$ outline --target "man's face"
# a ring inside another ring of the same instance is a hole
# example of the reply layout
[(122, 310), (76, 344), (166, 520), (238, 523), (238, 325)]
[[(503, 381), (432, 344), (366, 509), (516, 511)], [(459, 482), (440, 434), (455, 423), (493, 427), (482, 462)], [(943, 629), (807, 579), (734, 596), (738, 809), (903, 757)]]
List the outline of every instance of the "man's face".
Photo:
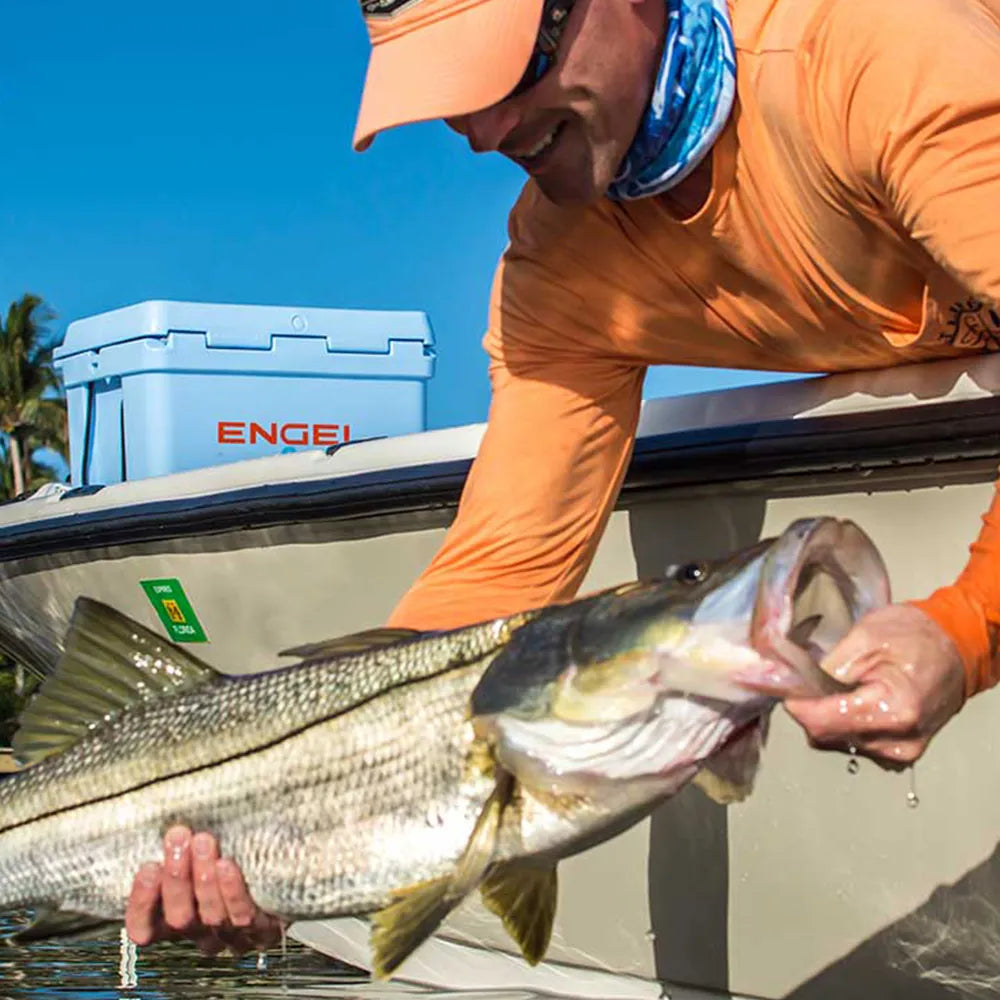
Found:
[(500, 151), (532, 176), (548, 199), (559, 204), (583, 204), (603, 197), (633, 139), (650, 96), (658, 67), (665, 28), (666, 4), (661, 0), (577, 0), (558, 48), (554, 67), (536, 84), (523, 93), (478, 112), (448, 119), (449, 126), (466, 137), (474, 152)]

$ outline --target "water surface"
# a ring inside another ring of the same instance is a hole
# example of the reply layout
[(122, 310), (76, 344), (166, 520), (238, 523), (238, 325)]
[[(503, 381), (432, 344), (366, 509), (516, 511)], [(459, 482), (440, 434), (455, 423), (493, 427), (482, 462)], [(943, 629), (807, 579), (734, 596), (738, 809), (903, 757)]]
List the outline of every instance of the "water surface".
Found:
[[(189, 943), (168, 943), (137, 949), (122, 940), (111, 938), (67, 944), (46, 943), (0, 948), (0, 997), (4, 1000), (194, 1000), (268, 1000), (327, 997), (342, 1000), (394, 1000), (416, 996), (428, 1000), (445, 996), (453, 1000), (464, 994), (436, 992), (398, 984), (372, 984), (364, 974), (293, 941), (261, 955), (204, 957)], [(531, 994), (514, 991), (502, 993), (474, 993), (476, 1000), (530, 1000)], [(0, 935), (9, 931), (14, 923), (0, 916)]]

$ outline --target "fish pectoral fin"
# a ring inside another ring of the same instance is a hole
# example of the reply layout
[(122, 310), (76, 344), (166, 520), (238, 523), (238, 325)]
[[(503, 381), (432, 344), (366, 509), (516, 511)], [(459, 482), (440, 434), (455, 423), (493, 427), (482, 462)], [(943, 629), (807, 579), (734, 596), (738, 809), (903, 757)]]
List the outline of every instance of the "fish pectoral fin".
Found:
[(31, 923), (7, 937), (8, 943), (20, 945), (43, 940), (60, 939), (67, 941), (89, 939), (103, 937), (108, 931), (121, 927), (121, 920), (110, 920), (90, 914), (56, 908), (46, 908), (37, 911)]
[(378, 628), (298, 646), (280, 651), (277, 655), (298, 657), (303, 660), (359, 653), (377, 647), (392, 645), (407, 639), (411, 639), (423, 634), (416, 630), (401, 628)]
[(513, 784), (507, 772), (498, 772), (498, 778), (493, 790), (483, 807), (467, 844), (452, 873), (441, 878), (420, 883), (397, 891), (392, 901), (372, 918), (371, 946), (373, 975), (380, 979), (388, 978), (402, 962), (434, 932), (445, 918), (482, 880), (492, 862), (503, 812), (510, 798)]
[(109, 606), (83, 596), (77, 600), (63, 643), (64, 651), (53, 672), (40, 687), (18, 720), (19, 727), (12, 741), (15, 756), (22, 764), (32, 764), (67, 749), (97, 726), (103, 725), (112, 717), (135, 704), (175, 695), (219, 680), (221, 675), (196, 657)]
[(752, 792), (760, 761), (761, 752), (766, 740), (769, 719), (765, 716), (739, 737), (710, 758), (692, 780), (709, 798), (722, 805), (744, 801)]
[(745, 800), (752, 789), (747, 788), (715, 773), (707, 768), (703, 768), (692, 780), (693, 784), (699, 787), (704, 794), (720, 805), (727, 805)]
[(525, 960), (531, 965), (535, 965), (545, 956), (550, 940), (556, 912), (558, 889), (556, 866), (535, 867), (524, 865), (505, 865), (492, 872), (480, 887), (483, 902), (490, 911), (500, 917), (507, 932), (518, 945)]

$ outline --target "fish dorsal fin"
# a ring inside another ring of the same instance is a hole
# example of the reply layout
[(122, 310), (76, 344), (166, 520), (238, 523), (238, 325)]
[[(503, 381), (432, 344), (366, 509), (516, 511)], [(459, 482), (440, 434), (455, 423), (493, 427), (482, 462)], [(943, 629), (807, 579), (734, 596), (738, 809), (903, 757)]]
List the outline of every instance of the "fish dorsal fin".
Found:
[(189, 690), (220, 678), (217, 672), (191, 654), (105, 604), (84, 597), (78, 598), (64, 641), (64, 651), (51, 676), (45, 680), (19, 719), (19, 728), (12, 741), (16, 758), (26, 765), (63, 751), (127, 707)]
[(558, 889), (556, 866), (503, 865), (491, 872), (480, 888), (482, 899), (488, 909), (500, 917), (507, 932), (519, 947), (525, 960), (531, 965), (535, 965), (544, 957), (549, 945), (556, 912)]
[(373, 976), (378, 979), (387, 979), (401, 963), (434, 932), (445, 918), (483, 879), (492, 861), (504, 810), (509, 801), (512, 790), (512, 781), (506, 773), (500, 772), (496, 785), (483, 807), (464, 851), (451, 874), (397, 891), (389, 905), (373, 916), (371, 938)]
[(391, 645), (404, 640), (414, 638), (422, 633), (415, 630), (400, 628), (377, 628), (317, 642), (302, 645), (281, 651), (278, 655), (297, 657), (303, 660), (360, 653), (373, 648)]

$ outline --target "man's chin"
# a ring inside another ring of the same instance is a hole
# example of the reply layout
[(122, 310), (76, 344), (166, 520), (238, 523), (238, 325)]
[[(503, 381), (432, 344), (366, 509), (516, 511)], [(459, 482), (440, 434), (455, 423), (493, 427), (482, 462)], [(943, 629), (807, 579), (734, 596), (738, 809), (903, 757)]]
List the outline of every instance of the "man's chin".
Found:
[(562, 176), (556, 173), (548, 173), (532, 177), (546, 199), (560, 207), (583, 207), (598, 201), (605, 195), (605, 189), (596, 186), (591, 176), (570, 177)]

